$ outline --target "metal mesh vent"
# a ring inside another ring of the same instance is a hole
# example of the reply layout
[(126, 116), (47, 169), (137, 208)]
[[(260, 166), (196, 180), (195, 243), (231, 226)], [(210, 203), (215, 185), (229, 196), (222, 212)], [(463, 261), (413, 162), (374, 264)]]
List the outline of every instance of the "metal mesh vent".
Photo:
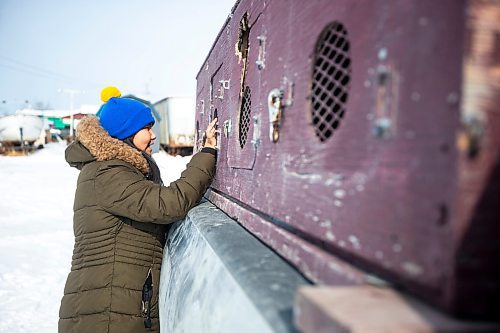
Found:
[(317, 136), (323, 142), (329, 138), (339, 126), (342, 119), (345, 113), (345, 104), (347, 103), (351, 71), (351, 60), (349, 56), (349, 51), (350, 45), (347, 34), (347, 31), (343, 24), (337, 22), (333, 22), (324, 29), (320, 36), (316, 45), (312, 82), (311, 98), (312, 108), (312, 122)]
[(251, 92), (250, 88), (246, 85), (244, 92), (242, 100), (240, 112), (239, 129), (239, 136), (240, 146), (242, 149), (245, 145), (247, 140), (247, 136), (250, 125), (251, 98)]

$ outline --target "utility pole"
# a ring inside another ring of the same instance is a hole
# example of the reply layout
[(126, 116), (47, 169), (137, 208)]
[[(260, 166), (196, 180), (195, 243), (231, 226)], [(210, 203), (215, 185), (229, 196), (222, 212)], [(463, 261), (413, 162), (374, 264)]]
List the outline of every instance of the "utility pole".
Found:
[(73, 139), (74, 137), (74, 113), (73, 109), (74, 105), (74, 95), (77, 94), (85, 93), (85, 92), (80, 90), (74, 89), (69, 89), (65, 88), (63, 89), (59, 89), (59, 91), (65, 93), (69, 94), (70, 100), (70, 135)]

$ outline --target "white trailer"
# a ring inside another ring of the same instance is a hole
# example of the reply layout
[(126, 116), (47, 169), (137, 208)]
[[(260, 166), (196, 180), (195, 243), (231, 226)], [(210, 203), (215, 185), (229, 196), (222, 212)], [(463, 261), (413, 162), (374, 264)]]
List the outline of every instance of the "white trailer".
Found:
[(195, 97), (167, 97), (155, 103), (154, 106), (161, 118), (161, 123), (159, 136), (160, 138), (160, 146), (168, 153), (172, 155), (183, 155), (181, 156), (191, 155), (193, 151), (195, 128)]
[(39, 117), (35, 116), (21, 115), (17, 114), (3, 117), (0, 118), (0, 142), (9, 142), (31, 144), (39, 138), (43, 128), (43, 119)]
[(38, 147), (38, 143), (43, 145), (45, 141), (44, 121), (41, 117), (18, 114), (0, 117), (0, 154), (17, 154), (20, 152), (25, 154)]

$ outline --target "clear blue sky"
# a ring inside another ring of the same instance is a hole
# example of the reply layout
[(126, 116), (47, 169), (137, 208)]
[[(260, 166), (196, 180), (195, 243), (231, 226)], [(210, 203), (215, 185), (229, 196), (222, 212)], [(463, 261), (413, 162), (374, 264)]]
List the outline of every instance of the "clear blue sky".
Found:
[(167, 96), (194, 95), (196, 85), (195, 76), (236, 0), (124, 0), (0, 0), (0, 113), (10, 113), (26, 105), (23, 101), (28, 100), (31, 105), (48, 104), (53, 108), (69, 108), (69, 95), (57, 91), (61, 88), (76, 89), (86, 92), (75, 97), (75, 108), (82, 104), (100, 104), (99, 94), (102, 87), (115, 84), (123, 93), (145, 95), (148, 91), (153, 102)]

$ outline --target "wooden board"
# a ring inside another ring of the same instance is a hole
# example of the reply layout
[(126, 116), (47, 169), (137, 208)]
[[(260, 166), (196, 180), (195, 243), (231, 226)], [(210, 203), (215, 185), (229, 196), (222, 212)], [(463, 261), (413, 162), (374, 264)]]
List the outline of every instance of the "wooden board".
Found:
[[(500, 116), (498, 110), (500, 96), (499, 77), (500, 37), (500, 5), (494, 1), (421, 0), (387, 1), (382, 0), (258, 1), (238, 1), (222, 29), (198, 75), (197, 101), (198, 149), (201, 141), (201, 131), (217, 113), (221, 131), (217, 171), (210, 198), (218, 206), (228, 208), (231, 201), (250, 214), (228, 213), (285, 257), (316, 283), (336, 284), (335, 272), (314, 264), (326, 258), (338, 257), (364, 272), (378, 275), (455, 314), (484, 318), (495, 316), (499, 309), (500, 269), (495, 257), (499, 250), (499, 178)], [(283, 107), (278, 141), (272, 141), (268, 95), (274, 89), (281, 89)], [(290, 244), (277, 234), (290, 234), (302, 241)], [(246, 98), (251, 101), (250, 112), (242, 107)], [(260, 224), (247, 217), (252, 214), (260, 216)], [(299, 249), (304, 246), (310, 248), (307, 255)]]

